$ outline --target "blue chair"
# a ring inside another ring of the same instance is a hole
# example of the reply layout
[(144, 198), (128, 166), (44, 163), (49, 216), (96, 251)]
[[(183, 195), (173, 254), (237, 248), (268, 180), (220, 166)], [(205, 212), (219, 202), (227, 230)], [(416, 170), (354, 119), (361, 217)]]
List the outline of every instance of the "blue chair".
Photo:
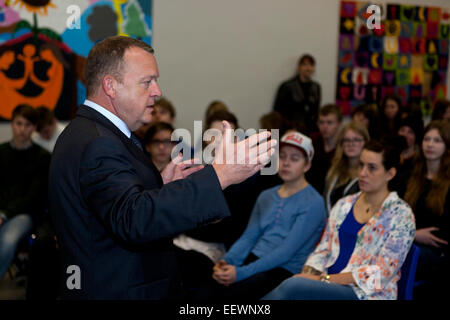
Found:
[(401, 268), (401, 277), (398, 283), (398, 295), (397, 300), (412, 300), (416, 273), (420, 251), (419, 247), (414, 244), (413, 243)]

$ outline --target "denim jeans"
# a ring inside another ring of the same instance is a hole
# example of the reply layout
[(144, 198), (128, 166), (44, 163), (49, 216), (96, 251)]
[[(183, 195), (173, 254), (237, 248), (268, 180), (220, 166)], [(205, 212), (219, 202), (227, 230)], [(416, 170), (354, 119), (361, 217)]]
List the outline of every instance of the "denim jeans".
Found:
[(8, 269), (14, 257), (18, 243), (23, 239), (31, 232), (32, 226), (32, 219), (30, 215), (26, 214), (21, 214), (14, 217), (3, 222), (0, 226), (0, 279), (2, 278)]
[(358, 299), (351, 286), (349, 286), (330, 283), (298, 277), (290, 277), (284, 281), (276, 288), (261, 299), (266, 300), (358, 300)]

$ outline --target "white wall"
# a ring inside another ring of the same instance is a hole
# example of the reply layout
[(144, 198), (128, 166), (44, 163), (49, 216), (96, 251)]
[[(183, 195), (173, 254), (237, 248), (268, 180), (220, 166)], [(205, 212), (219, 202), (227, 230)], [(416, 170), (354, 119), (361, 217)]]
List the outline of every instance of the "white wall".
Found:
[[(315, 78), (322, 84), (322, 104), (334, 101), (335, 95), (338, 46), (340, 0), (229, 0), (225, 1), (215, 0), (153, 0), (154, 32), (153, 45), (155, 49), (161, 76), (159, 82), (164, 94), (173, 102), (178, 112), (177, 125), (189, 129), (193, 128), (193, 121), (202, 119), (207, 104), (214, 99), (222, 99), (238, 117), (242, 126), (246, 128), (258, 128), (258, 118), (271, 109), (275, 93), (280, 82), (294, 74), (298, 58), (305, 51), (316, 57), (317, 66)], [(403, 3), (419, 5), (450, 7), (450, 0), (392, 0), (387, 3)], [(450, 71), (447, 81), (450, 95)]]
[[(298, 57), (305, 52), (311, 53), (317, 60), (316, 78), (322, 85), (322, 103), (333, 102), (335, 95), (339, 15), (339, 0), (202, 0), (153, 0), (153, 45), (156, 51), (160, 74), (159, 83), (163, 92), (174, 104), (178, 111), (176, 126), (193, 130), (193, 120), (201, 120), (208, 103), (215, 99), (223, 100), (238, 117), (241, 125), (246, 128), (258, 128), (258, 118), (270, 110), (279, 83), (294, 74)], [(450, 7), (450, 0), (399, 0), (390, 2), (433, 6)], [(0, 129), (0, 142), (10, 138), (10, 125), (1, 124)], [(447, 81), (450, 95), (450, 71)]]
[(10, 140), (12, 135), (11, 132), (11, 127), (9, 122), (3, 123), (4, 122), (0, 123), (0, 143)]
[(281, 81), (294, 75), (299, 56), (307, 51), (317, 58), (317, 68), (316, 77), (323, 86), (323, 102), (333, 102), (336, 73), (339, 1), (274, 0), (232, 0), (226, 1), (212, 0), (170, 1), (154, 0), (154, 37), (153, 44), (159, 64), (161, 77), (159, 82), (164, 94), (172, 100), (178, 111), (177, 126), (192, 128), (194, 120), (202, 120), (207, 104), (214, 99), (223, 100), (238, 117), (241, 125), (246, 128), (258, 128), (258, 120), (261, 115), (270, 111), (277, 88)]

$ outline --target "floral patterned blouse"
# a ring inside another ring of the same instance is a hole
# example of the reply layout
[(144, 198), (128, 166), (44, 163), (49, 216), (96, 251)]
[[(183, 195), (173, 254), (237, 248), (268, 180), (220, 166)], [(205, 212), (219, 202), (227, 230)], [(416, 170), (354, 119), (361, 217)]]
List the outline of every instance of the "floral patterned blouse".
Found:
[[(415, 222), (413, 213), (408, 204), (398, 197), (397, 192), (391, 192), (383, 203), (380, 209), (358, 232), (354, 250), (346, 267), (341, 271), (342, 273), (351, 272), (356, 283), (351, 285), (358, 298), (362, 300), (373, 299), (393, 300), (397, 298), (397, 282), (400, 278), (400, 269), (413, 242), (415, 231)], [(305, 264), (323, 272), (335, 262), (339, 255), (339, 229), (353, 205), (361, 193), (361, 192), (340, 199), (332, 209), (322, 238), (315, 250), (308, 258)]]

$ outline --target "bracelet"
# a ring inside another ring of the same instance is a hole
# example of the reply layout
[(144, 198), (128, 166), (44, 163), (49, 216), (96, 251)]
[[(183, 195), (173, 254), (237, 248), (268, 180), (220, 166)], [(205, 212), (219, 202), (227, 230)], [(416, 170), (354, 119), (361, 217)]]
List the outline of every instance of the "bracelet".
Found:
[(330, 275), (323, 273), (320, 278), (320, 281), (328, 283), (330, 283)]

